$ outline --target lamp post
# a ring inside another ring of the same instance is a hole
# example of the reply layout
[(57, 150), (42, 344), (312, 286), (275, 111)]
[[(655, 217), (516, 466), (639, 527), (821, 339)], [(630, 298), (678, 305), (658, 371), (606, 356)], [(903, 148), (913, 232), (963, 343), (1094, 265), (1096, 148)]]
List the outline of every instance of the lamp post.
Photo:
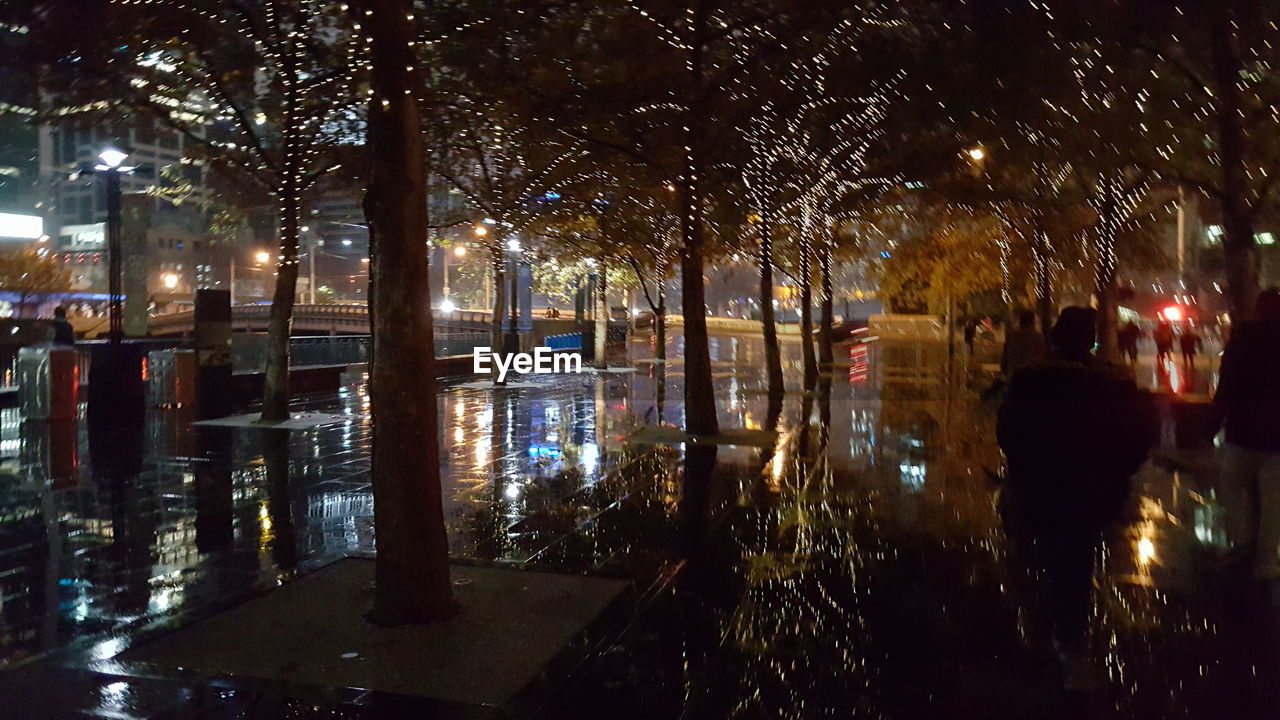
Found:
[[(272, 260), (272, 255), (267, 251), (263, 250), (259, 250), (252, 255), (256, 266), (247, 266), (248, 270), (260, 271)], [(230, 262), (230, 302), (234, 306), (236, 299), (237, 265), (235, 252), (233, 253)]]
[(521, 246), (517, 239), (512, 238), (507, 241), (506, 248), (508, 252), (510, 267), (510, 273), (509, 324), (504, 343), (507, 354), (519, 352), (518, 320), (519, 316), (518, 279), (519, 272), (518, 259), (521, 253)]
[(146, 389), (142, 348), (136, 344), (123, 344), (123, 276), (121, 193), (120, 176), (137, 169), (123, 164), (129, 154), (114, 148), (106, 148), (98, 156), (99, 163), (91, 167), (91, 171), (103, 176), (106, 182), (109, 304), (109, 344), (93, 348), (89, 376), (88, 416), (91, 432), (115, 433), (140, 428), (145, 416), (146, 402)]
[(120, 175), (134, 171), (134, 167), (122, 165), (129, 155), (117, 149), (108, 147), (98, 155), (100, 163), (94, 166), (94, 171), (103, 175), (106, 181), (108, 271), (109, 297), (109, 339), (112, 344), (119, 344), (123, 337), (123, 315), (122, 311), (123, 293), (121, 194)]
[[(450, 267), (449, 258), (450, 252), (444, 252), (442, 264), (443, 268), (443, 283), (442, 294), (445, 302), (450, 301), (451, 292), (449, 271)], [(451, 252), (455, 257), (462, 258), (466, 256), (467, 250), (464, 245), (456, 245), (452, 248)]]

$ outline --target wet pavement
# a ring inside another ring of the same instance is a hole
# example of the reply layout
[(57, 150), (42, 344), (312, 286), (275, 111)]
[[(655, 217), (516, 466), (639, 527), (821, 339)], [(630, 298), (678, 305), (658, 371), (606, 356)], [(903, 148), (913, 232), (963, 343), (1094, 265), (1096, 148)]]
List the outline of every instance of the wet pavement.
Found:
[[(648, 345), (634, 341), (622, 359), (637, 372), (529, 378), (535, 387), (507, 390), (448, 388), (440, 399), (446, 510), (452, 554), (467, 561), (629, 577), (636, 596), (609, 632), (558, 678), (538, 717), (596, 717), (1135, 718), (1273, 717), (1255, 710), (1276, 644), (1267, 589), (1231, 583), (1219, 560), (1226, 546), (1212, 453), (1167, 456), (1140, 472), (1125, 520), (1108, 538), (1094, 594), (1091, 691), (1066, 692), (1056, 657), (1021, 591), (997, 511), (999, 454), (993, 443), (993, 407), (980, 366), (911, 347), (841, 348), (839, 366), (816, 395), (790, 394), (775, 446), (702, 448), (642, 445), (627, 440), (639, 425), (681, 422), (682, 365), (650, 363)], [(67, 425), (23, 423), (12, 410), (0, 416), (0, 659), (0, 698), (21, 717), (275, 718), (484, 716), (477, 709), (437, 708), (358, 691), (281, 688), (240, 681), (144, 675), (112, 659), (138, 639), (227, 606), (339, 557), (373, 551), (367, 399), (361, 377), (333, 396), (305, 398), (297, 408), (342, 415), (334, 425), (294, 432), (198, 427), (182, 411), (152, 411), (142, 432), (98, 437)], [(759, 428), (765, 417), (760, 341), (722, 336), (713, 339), (714, 374), (723, 427)], [(1210, 364), (1188, 376), (1140, 358), (1137, 376), (1178, 393), (1206, 392), (1214, 380)], [(788, 346), (788, 383), (801, 377)], [(681, 355), (678, 335), (668, 355)]]

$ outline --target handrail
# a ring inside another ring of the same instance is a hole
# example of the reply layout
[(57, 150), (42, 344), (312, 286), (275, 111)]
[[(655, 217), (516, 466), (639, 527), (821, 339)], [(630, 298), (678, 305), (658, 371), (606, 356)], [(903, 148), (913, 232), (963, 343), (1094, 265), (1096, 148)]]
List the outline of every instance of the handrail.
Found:
[[(338, 304), (299, 304), (294, 307), (294, 324), (305, 326), (310, 322), (318, 321), (330, 327), (368, 327), (369, 317), (367, 306)], [(465, 310), (442, 311), (438, 310), (432, 312), (436, 324), (442, 326), (474, 326), (480, 330), (491, 323), (492, 312), (487, 311)], [(149, 320), (149, 326), (153, 332), (169, 333), (189, 328), (194, 325), (194, 310), (184, 310), (176, 312), (152, 316)], [(271, 305), (239, 305), (232, 307), (232, 327), (240, 327), (247, 323), (260, 324), (269, 320)]]

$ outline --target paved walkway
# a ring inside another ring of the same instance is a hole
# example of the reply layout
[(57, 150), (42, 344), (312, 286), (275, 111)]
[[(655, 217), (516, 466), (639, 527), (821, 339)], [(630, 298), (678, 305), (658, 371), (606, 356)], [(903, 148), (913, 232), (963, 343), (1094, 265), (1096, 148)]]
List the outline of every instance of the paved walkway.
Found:
[[(1085, 695), (1064, 693), (1054, 656), (1015, 592), (996, 511), (991, 413), (970, 389), (945, 382), (931, 368), (906, 379), (885, 370), (906, 355), (884, 348), (842, 359), (827, 395), (789, 397), (777, 448), (729, 447), (683, 459), (681, 447), (634, 445), (627, 436), (641, 424), (681, 423), (681, 364), (648, 362), (646, 345), (635, 342), (626, 361), (637, 373), (530, 378), (537, 386), (520, 390), (449, 389), (441, 399), (446, 507), (452, 552), (466, 559), (630, 577), (637, 583), (637, 602), (623, 632), (593, 651), (543, 717), (965, 717), (1244, 717), (1228, 704), (1253, 691), (1243, 637), (1269, 648), (1269, 615), (1226, 588), (1214, 568), (1225, 543), (1211, 465), (1195, 472), (1143, 469), (1126, 521), (1108, 543), (1095, 597), (1095, 690)], [(409, 717), (359, 693), (300, 698), (258, 687), (126, 676), (110, 661), (142, 631), (271, 586), (342, 555), (370, 551), (373, 535), (368, 465), (368, 400), (359, 377), (335, 396), (310, 398), (298, 408), (342, 414), (335, 425), (299, 432), (194, 427), (179, 411), (156, 411), (133, 440), (80, 437), (75, 427), (25, 425), (12, 413), (0, 417), (0, 663), (43, 658), (0, 676), (0, 697), (36, 717), (372, 717)], [(762, 352), (756, 341), (718, 336), (712, 345), (722, 425), (754, 429), (763, 422)], [(45, 685), (55, 679), (64, 688), (51, 703)], [(801, 376), (789, 358), (789, 383)]]

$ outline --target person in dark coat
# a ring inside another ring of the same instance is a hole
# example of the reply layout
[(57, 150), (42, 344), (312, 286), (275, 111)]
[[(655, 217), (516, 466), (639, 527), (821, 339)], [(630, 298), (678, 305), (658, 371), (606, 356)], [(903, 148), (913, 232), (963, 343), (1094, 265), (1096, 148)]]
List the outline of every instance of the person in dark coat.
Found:
[(59, 345), (74, 345), (76, 341), (75, 333), (73, 328), (69, 322), (66, 311), (63, 307), (59, 306), (54, 310), (54, 319), (52, 323), (53, 331), (53, 343)]
[(1248, 564), (1255, 577), (1266, 580), (1280, 578), (1280, 564), (1276, 561), (1280, 546), (1280, 419), (1280, 373), (1280, 289), (1264, 291), (1257, 300), (1257, 321), (1240, 324), (1233, 329), (1222, 359), (1219, 386), (1214, 397), (1215, 421), (1212, 425), (1213, 434), (1225, 425), (1225, 439), (1220, 487), (1228, 534), (1239, 560)]
[(1087, 636), (1095, 553), (1104, 529), (1118, 519), (1130, 492), (1130, 478), (1143, 463), (1157, 436), (1154, 405), (1149, 395), (1139, 389), (1127, 369), (1104, 363), (1091, 354), (1096, 340), (1096, 311), (1083, 307), (1065, 308), (1052, 331), (1053, 352), (1046, 361), (1027, 368), (1015, 375), (999, 413), (997, 438), (1007, 457), (1008, 481), (1000, 499), (1015, 556), (1020, 556), (1032, 576), (1042, 578), (1036, 590), (1045, 608), (1053, 638), (1068, 677), (1082, 667)]
[(1141, 331), (1136, 323), (1131, 320), (1121, 326), (1117, 333), (1117, 339), (1122, 358), (1125, 358), (1131, 364), (1136, 364), (1138, 355), (1138, 343), (1141, 336)]
[(1184, 366), (1190, 369), (1194, 369), (1195, 365), (1195, 357), (1202, 348), (1203, 344), (1201, 337), (1197, 334), (1192, 326), (1189, 324), (1184, 325), (1179, 340), (1179, 344)]
[(1157, 364), (1162, 364), (1165, 360), (1170, 358), (1174, 342), (1174, 334), (1172, 325), (1164, 319), (1157, 326), (1153, 333), (1153, 338), (1155, 342), (1157, 351)]

